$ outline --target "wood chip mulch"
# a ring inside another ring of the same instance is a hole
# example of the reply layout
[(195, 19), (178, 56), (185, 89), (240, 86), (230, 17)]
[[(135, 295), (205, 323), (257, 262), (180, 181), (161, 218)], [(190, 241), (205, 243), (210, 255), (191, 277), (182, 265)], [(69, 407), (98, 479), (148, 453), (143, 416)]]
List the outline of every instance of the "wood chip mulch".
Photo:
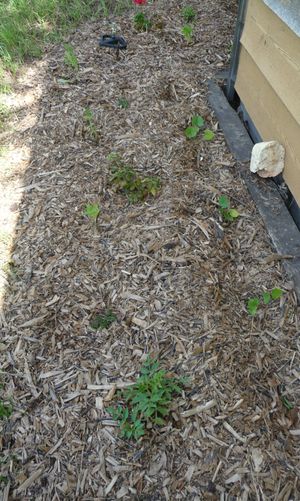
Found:
[[(236, 2), (190, 1), (197, 13), (192, 44), (185, 41), (181, 34), (183, 1), (162, 2), (142, 9), (157, 20), (148, 34), (134, 30), (131, 12), (85, 24), (68, 37), (80, 61), (78, 73), (64, 64), (64, 45), (49, 47), (43, 61), (30, 64), (20, 75), (15, 94), (33, 97), (15, 103), (13, 130), (2, 131), (1, 142), (8, 144), (7, 158), (17, 151), (22, 152), (10, 169), (2, 170), (4, 224), (17, 223), (5, 268), (0, 351), (3, 393), (14, 409), (10, 417), (1, 421), (1, 490), (3, 500), (241, 500), (300, 500), (299, 473), (299, 382), (300, 378), (298, 310), (293, 289), (270, 245), (266, 230), (240, 177), (236, 163), (226, 147), (224, 137), (207, 102), (207, 80), (228, 63), (236, 15)], [(190, 385), (174, 403), (171, 419), (166, 427), (151, 430), (138, 442), (123, 440), (106, 409), (114, 401), (115, 390), (135, 380), (148, 352), (157, 357), (167, 370), (190, 379)], [(133, 205), (110, 184), (110, 165), (107, 157), (112, 151), (117, 153), (142, 176), (159, 176), (162, 187), (158, 196)], [(117, 61), (115, 53), (97, 46), (99, 35), (111, 31), (111, 23), (128, 40), (128, 48)], [(183, 132), (195, 114), (205, 117), (207, 127), (217, 132), (214, 141), (187, 140)], [(283, 288), (285, 294), (252, 317), (246, 311), (247, 300), (275, 287)], [(223, 223), (218, 208), (218, 197), (225, 193), (242, 216), (232, 223)], [(107, 329), (96, 331), (89, 326), (96, 315), (112, 309), (118, 319)], [(102, 210), (96, 224), (82, 214), (87, 203), (99, 203)], [(97, 133), (91, 137), (83, 116), (85, 108), (92, 110)], [(128, 110), (118, 106), (119, 98), (128, 100)]]

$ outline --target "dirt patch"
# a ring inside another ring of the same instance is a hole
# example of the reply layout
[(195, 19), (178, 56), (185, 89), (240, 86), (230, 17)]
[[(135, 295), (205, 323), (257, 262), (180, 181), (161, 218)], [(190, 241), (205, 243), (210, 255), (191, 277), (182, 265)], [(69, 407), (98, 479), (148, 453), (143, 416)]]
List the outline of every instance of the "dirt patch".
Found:
[[(69, 38), (79, 60), (79, 72), (71, 71), (64, 63), (64, 46), (50, 48), (38, 75), (42, 92), (33, 109), (27, 108), (28, 116), (35, 115), (36, 123), (6, 134), (5, 140), (15, 147), (30, 149), (29, 165), (19, 166), (18, 178), (23, 189), (11, 258), (13, 269), (8, 278), (2, 312), (1, 364), (6, 395), (13, 400), (13, 414), (2, 426), (2, 470), (4, 499), (83, 499), (190, 500), (211, 499), (267, 499), (286, 500), (299, 498), (299, 426), (297, 413), (299, 372), (298, 310), (292, 289), (273, 253), (266, 233), (207, 102), (207, 80), (228, 62), (236, 10), (230, 3), (191, 2), (197, 12), (193, 43), (185, 43), (181, 34), (180, 1), (155, 7), (162, 24), (148, 34), (134, 31), (130, 14), (113, 20), (130, 44), (118, 61), (113, 53), (97, 48), (98, 36), (110, 30), (108, 22), (101, 21), (84, 25)], [(137, 443), (122, 440), (107, 411), (105, 398), (113, 385), (134, 381), (147, 353), (157, 356), (166, 369), (191, 378), (191, 385), (176, 403), (169, 426), (153, 430)], [(162, 186), (159, 196), (134, 206), (110, 184), (111, 171), (107, 155), (116, 151), (142, 176), (159, 176)], [(246, 311), (246, 300), (278, 285), (286, 292), (282, 299), (263, 309), (252, 319)], [(202, 115), (217, 137), (211, 142), (186, 140), (183, 132), (194, 114)], [(223, 224), (217, 202), (219, 194), (226, 194), (242, 215), (236, 223)], [(108, 329), (97, 333), (89, 326), (93, 317), (110, 308), (118, 318)], [(87, 203), (99, 203), (102, 212), (95, 224), (82, 214)], [(86, 109), (91, 109), (97, 134), (91, 134), (83, 117)], [(119, 106), (119, 98), (128, 100), (128, 109)], [(288, 410), (285, 402), (292, 403), (294, 410)]]

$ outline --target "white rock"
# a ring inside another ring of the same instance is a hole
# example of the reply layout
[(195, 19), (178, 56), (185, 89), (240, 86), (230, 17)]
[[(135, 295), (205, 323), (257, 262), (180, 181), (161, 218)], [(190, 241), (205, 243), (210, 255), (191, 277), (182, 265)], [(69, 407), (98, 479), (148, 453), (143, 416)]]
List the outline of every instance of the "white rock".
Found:
[(250, 169), (251, 172), (256, 173), (260, 176), (264, 178), (269, 177), (274, 177), (281, 173), (284, 168), (284, 164), (285, 150), (283, 146), (276, 141), (269, 141), (267, 142), (262, 142), (255, 144), (252, 150)]

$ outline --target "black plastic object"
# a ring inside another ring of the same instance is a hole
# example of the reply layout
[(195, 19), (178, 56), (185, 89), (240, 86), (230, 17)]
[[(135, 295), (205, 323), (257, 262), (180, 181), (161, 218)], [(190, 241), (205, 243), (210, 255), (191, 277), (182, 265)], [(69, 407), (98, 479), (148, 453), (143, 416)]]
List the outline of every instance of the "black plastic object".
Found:
[(123, 37), (115, 35), (103, 35), (99, 41), (100, 48), (101, 47), (110, 48), (118, 50), (123, 50), (127, 48), (127, 43), (125, 39)]

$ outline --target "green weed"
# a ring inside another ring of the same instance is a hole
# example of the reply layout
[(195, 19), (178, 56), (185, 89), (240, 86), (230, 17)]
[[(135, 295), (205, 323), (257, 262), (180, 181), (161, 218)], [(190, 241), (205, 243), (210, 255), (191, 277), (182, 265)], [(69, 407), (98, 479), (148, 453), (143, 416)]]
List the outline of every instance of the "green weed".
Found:
[(212, 130), (208, 129), (205, 129), (203, 132), (203, 140), (208, 141), (212, 141), (214, 139), (215, 135), (215, 134)]
[(141, 13), (137, 13), (134, 17), (134, 24), (135, 28), (139, 31), (149, 31), (149, 30), (151, 27), (151, 22), (150, 20), (146, 18), (144, 14), (140, 12)]
[(2, 400), (0, 400), (0, 419), (6, 419), (12, 415), (13, 409), (12, 405)]
[(112, 172), (111, 183), (115, 186), (118, 191), (124, 192), (131, 203), (135, 203), (142, 201), (150, 195), (154, 197), (158, 194), (161, 185), (159, 177), (141, 177), (129, 166), (125, 164), (121, 158), (116, 154), (111, 154), (108, 158), (112, 164)]
[(191, 6), (187, 6), (183, 8), (181, 12), (182, 14), (183, 19), (187, 22), (191, 22), (195, 20), (196, 16), (196, 11)]
[(117, 102), (117, 103), (120, 108), (127, 109), (129, 108), (129, 103), (127, 99), (123, 98), (119, 98)]
[(65, 44), (64, 46), (65, 50), (64, 59), (64, 63), (71, 68), (76, 71), (78, 71), (79, 67), (79, 65), (78, 60), (73, 48), (70, 44)]
[(186, 25), (182, 28), (181, 32), (188, 44), (192, 42), (193, 32), (193, 27), (190, 25)]
[[(199, 115), (194, 115), (192, 118), (191, 125), (186, 128), (184, 132), (187, 139), (192, 139), (196, 138), (205, 125), (205, 121), (203, 117)], [(215, 135), (215, 133), (209, 129), (205, 129), (202, 134), (202, 137), (204, 141), (210, 141), (214, 139)]]
[[(270, 304), (272, 300), (276, 300), (281, 298), (283, 296), (284, 292), (279, 288), (274, 288), (269, 292), (263, 292), (262, 297), (263, 304), (267, 306), (268, 305)], [(247, 304), (247, 310), (250, 316), (255, 316), (257, 312), (260, 305), (260, 299), (257, 297), (252, 298), (248, 299)]]
[(120, 435), (125, 438), (130, 439), (132, 438), (136, 440), (145, 434), (147, 427), (158, 426), (164, 426), (170, 413), (170, 408), (175, 396), (180, 395), (184, 386), (187, 382), (187, 379), (169, 375), (164, 369), (159, 369), (159, 361), (148, 357), (141, 370), (141, 374), (134, 385), (123, 391), (117, 394), (121, 402), (117, 407), (109, 407), (107, 410), (118, 423), (120, 427)]
[(96, 221), (101, 211), (100, 210), (99, 204), (95, 203), (91, 204), (88, 204), (85, 206), (84, 213), (89, 219)]
[(83, 113), (83, 120), (85, 124), (88, 135), (91, 139), (96, 140), (98, 135), (96, 126), (94, 120), (94, 115), (92, 111), (89, 107), (86, 107)]
[(117, 319), (116, 315), (110, 310), (107, 311), (107, 312), (102, 315), (97, 315), (92, 319), (90, 323), (90, 327), (95, 330), (97, 330), (108, 329), (112, 323), (116, 321)]
[(200, 131), (200, 129), (204, 127), (205, 122), (202, 116), (196, 115), (192, 117), (191, 126), (187, 127), (184, 132), (187, 139), (192, 139), (196, 138)]
[(219, 210), (224, 221), (231, 222), (235, 220), (235, 219), (239, 217), (239, 213), (236, 209), (232, 208), (231, 207), (229, 198), (225, 195), (223, 195), (219, 197)]

